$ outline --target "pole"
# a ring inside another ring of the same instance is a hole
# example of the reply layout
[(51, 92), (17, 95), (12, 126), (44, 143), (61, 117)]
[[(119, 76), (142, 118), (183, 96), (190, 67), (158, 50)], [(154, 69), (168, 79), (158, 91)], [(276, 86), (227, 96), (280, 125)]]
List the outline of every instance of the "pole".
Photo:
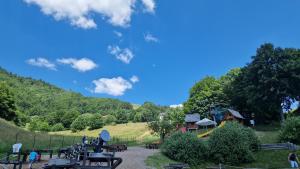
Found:
[(50, 140), (48, 149), (50, 149), (51, 148), (52, 136), (50, 136)]
[(64, 145), (64, 136), (62, 136), (63, 140), (62, 141), (62, 149)]
[(33, 148), (35, 148), (36, 136), (36, 134), (34, 134), (34, 139)]
[(19, 133), (20, 132), (16, 133), (16, 139), (15, 143), (19, 142), (18, 141), (18, 137)]

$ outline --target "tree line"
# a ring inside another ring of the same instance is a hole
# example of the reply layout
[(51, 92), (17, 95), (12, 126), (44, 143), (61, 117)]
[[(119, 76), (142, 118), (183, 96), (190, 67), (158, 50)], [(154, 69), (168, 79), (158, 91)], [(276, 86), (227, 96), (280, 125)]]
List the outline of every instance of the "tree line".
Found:
[(278, 121), (283, 120), (284, 116), (283, 112), (291, 110), (291, 105), (296, 102), (300, 102), (300, 49), (275, 47), (273, 44), (268, 43), (260, 46), (257, 50), (250, 63), (243, 67), (230, 70), (228, 73), (218, 78), (207, 76), (195, 84), (190, 90), (188, 99), (184, 104), (184, 109), (185, 113), (199, 113), (203, 116), (208, 116), (211, 107), (217, 104), (226, 107), (231, 107), (239, 111), (244, 115), (254, 114), (256, 120), (260, 123), (268, 123), (272, 121)]

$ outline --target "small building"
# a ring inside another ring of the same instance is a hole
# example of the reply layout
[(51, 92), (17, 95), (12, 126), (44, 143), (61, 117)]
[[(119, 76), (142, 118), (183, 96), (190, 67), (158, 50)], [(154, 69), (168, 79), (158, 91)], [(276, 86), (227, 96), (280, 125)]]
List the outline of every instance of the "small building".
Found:
[(223, 121), (233, 121), (233, 120), (237, 121), (241, 123), (243, 123), (245, 119), (239, 112), (232, 109), (225, 108), (219, 107), (215, 107), (215, 108), (211, 110), (210, 114), (217, 123), (221, 123)]
[(243, 123), (243, 121), (245, 118), (237, 111), (230, 109), (226, 109), (224, 116), (224, 120), (227, 121), (233, 121), (231, 120), (240, 121), (238, 122)]
[(196, 113), (192, 114), (186, 114), (185, 117), (185, 123), (186, 131), (196, 131), (198, 128), (198, 124), (197, 126), (196, 122), (200, 121), (200, 114)]

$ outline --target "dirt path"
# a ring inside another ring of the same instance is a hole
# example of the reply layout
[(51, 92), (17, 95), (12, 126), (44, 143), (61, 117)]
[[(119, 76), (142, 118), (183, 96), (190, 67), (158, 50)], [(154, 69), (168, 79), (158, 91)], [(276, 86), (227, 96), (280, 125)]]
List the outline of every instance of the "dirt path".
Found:
[(146, 167), (146, 165), (144, 161), (148, 158), (147, 157), (152, 155), (157, 152), (159, 151), (157, 150), (151, 150), (140, 147), (129, 147), (127, 151), (118, 153), (115, 155), (121, 157), (123, 160), (122, 164), (116, 169), (149, 169), (149, 167)]
[[(146, 166), (145, 162), (144, 162), (147, 158), (149, 156), (153, 155), (153, 154), (158, 152), (160, 150), (151, 150), (140, 147), (129, 147), (127, 151), (121, 152), (116, 152), (116, 156), (119, 157), (121, 157), (123, 160), (122, 164), (116, 169), (153, 169), (151, 168)], [(45, 165), (43, 164), (47, 163), (48, 156), (43, 156), (43, 158), (42, 162), (36, 163), (34, 164), (33, 169), (40, 169)], [(24, 169), (28, 169), (28, 163), (24, 163), (22, 168)], [(12, 165), (7, 168), (9, 169), (13, 169)], [(2, 169), (1, 165), (0, 168), (1, 169)]]

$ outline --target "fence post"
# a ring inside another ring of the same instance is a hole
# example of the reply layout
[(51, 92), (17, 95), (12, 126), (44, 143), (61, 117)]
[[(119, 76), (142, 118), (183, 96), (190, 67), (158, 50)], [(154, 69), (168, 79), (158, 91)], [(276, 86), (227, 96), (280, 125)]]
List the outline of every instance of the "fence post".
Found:
[(64, 146), (64, 136), (62, 136), (62, 140), (63, 138), (62, 143), (62, 149)]
[(36, 134), (34, 134), (34, 137), (33, 148), (35, 148), (36, 136)]
[(16, 133), (16, 139), (15, 143), (19, 142), (18, 141), (18, 137), (19, 133), (20, 132)]
[(51, 149), (52, 137), (50, 134), (50, 140), (48, 149)]

